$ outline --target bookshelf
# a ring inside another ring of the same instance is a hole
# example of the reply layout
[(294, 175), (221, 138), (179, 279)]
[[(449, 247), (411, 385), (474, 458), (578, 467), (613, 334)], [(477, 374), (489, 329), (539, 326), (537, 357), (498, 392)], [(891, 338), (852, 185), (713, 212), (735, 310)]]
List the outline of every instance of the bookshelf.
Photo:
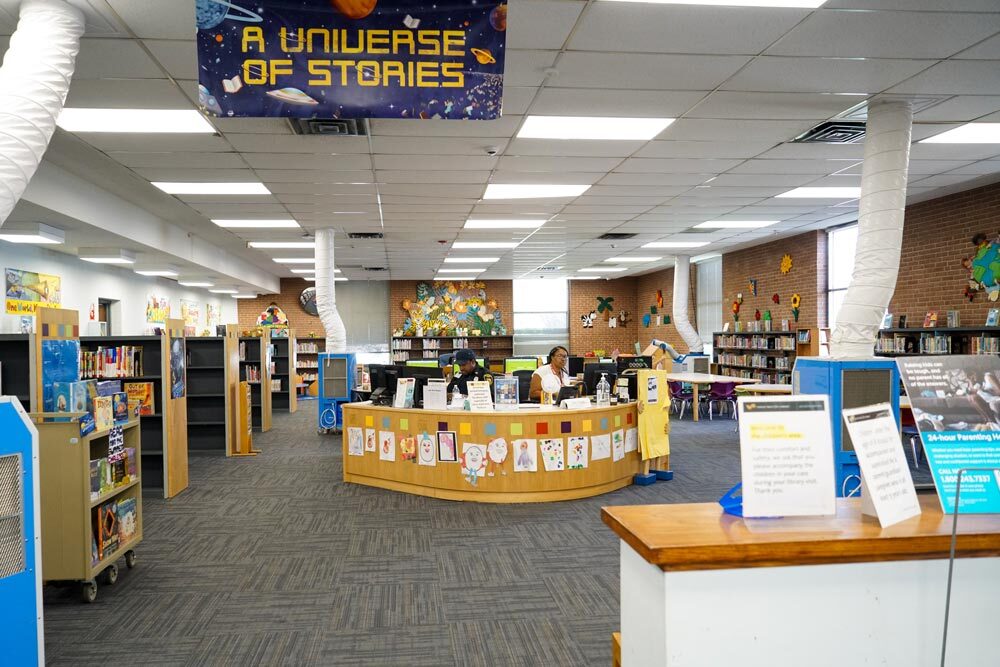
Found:
[(714, 332), (713, 337), (715, 364), (719, 374), (740, 378), (755, 379), (771, 384), (791, 384), (791, 372), (797, 356), (820, 356), (822, 344), (828, 346), (828, 330), (799, 327), (789, 331), (731, 332)]
[(16, 396), (27, 413), (42, 407), (32, 399), (36, 393), (34, 386), (37, 381), (37, 376), (32, 370), (35, 366), (34, 360), (35, 348), (33, 340), (35, 334), (5, 334), (0, 336), (0, 388), (5, 396)]
[(251, 390), (251, 422), (254, 430), (264, 432), (269, 431), (271, 427), (272, 415), (272, 396), (270, 391), (262, 391), (263, 387), (270, 387), (271, 373), (270, 367), (272, 351), (269, 334), (265, 332), (263, 337), (243, 337), (239, 339), (240, 373), (239, 380), (248, 382)]
[(187, 404), (188, 418), (187, 425), (188, 445), (190, 451), (221, 453), (228, 454), (232, 426), (228, 417), (231, 413), (231, 363), (227, 350), (227, 337), (215, 337), (187, 338)]
[[(143, 535), (142, 492), (143, 477), (140, 421), (134, 420), (121, 426), (125, 449), (135, 450), (134, 458), (120, 467), (113, 483), (101, 487), (101, 480), (104, 468), (98, 466), (97, 493), (92, 492), (91, 462), (108, 458), (110, 430), (96, 431), (80, 437), (80, 426), (76, 418), (66, 422), (66, 413), (60, 413), (60, 421), (51, 421), (51, 415), (35, 413), (31, 415), (39, 434), (39, 443), (42, 546), (42, 573), (44, 581), (80, 581), (83, 601), (92, 602), (96, 599), (98, 576), (109, 586), (118, 580), (117, 561), (123, 557), (129, 569), (135, 566), (135, 549)], [(110, 512), (115, 517), (117, 544), (98, 543), (95, 529), (98, 519)]]
[(271, 390), (272, 410), (286, 411), (293, 413), (297, 411), (296, 373), (297, 345), (294, 330), (288, 330), (288, 337), (271, 337), (271, 342), (274, 353), (273, 358), (274, 371), (271, 376)]
[(880, 356), (907, 356), (961, 354), (1000, 354), (1000, 327), (983, 327), (974, 327), (885, 328), (879, 331), (875, 344), (875, 355)]
[(295, 368), (298, 375), (302, 377), (302, 382), (309, 384), (318, 380), (318, 354), (325, 352), (325, 338), (310, 338), (306, 339), (296, 339), (296, 353)]
[(495, 336), (434, 336), (412, 337), (393, 337), (391, 344), (391, 363), (404, 363), (409, 360), (424, 359), (436, 359), (442, 354), (463, 349), (473, 350), (478, 357), (487, 359), (487, 365), (491, 362), (502, 362), (505, 358), (513, 356), (513, 335), (497, 335)]

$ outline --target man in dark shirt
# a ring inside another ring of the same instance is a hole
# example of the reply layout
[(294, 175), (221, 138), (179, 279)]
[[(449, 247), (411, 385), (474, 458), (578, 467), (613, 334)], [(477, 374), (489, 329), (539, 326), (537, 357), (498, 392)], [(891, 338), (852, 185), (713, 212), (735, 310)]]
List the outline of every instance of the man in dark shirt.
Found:
[(459, 375), (453, 378), (448, 385), (447, 391), (450, 396), (456, 386), (462, 395), (468, 395), (468, 390), (467, 383), (471, 380), (484, 380), (492, 384), (493, 377), (486, 369), (479, 365), (473, 351), (467, 349), (463, 349), (455, 352), (455, 361), (459, 366)]

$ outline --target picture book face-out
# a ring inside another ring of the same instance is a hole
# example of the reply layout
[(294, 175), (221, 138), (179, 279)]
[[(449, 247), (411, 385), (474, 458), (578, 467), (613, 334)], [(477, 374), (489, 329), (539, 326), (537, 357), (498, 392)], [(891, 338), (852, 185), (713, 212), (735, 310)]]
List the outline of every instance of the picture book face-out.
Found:
[(444, 462), (455, 462), (458, 460), (456, 443), (456, 433), (447, 431), (437, 431), (438, 447), (438, 460)]

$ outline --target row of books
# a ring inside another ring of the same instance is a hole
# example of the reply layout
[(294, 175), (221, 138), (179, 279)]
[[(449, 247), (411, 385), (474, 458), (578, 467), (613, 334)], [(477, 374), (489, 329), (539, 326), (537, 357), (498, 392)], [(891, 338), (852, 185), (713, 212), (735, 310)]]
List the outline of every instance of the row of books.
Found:
[(138, 377), (143, 375), (142, 358), (142, 348), (137, 346), (118, 346), (116, 347), (99, 347), (93, 351), (81, 350), (81, 358), (80, 363), (81, 377), (85, 379), (98, 378), (121, 378)]
[(774, 350), (795, 351), (795, 336), (772, 336), (768, 337), (756, 336), (751, 337), (731, 335), (720, 335), (715, 337), (714, 346), (719, 348)]
[[(733, 323), (733, 332), (743, 332), (754, 333), (778, 331), (786, 332), (790, 330), (791, 322), (787, 319), (783, 319), (779, 321), (773, 320), (750, 320), (743, 322), (738, 321)], [(728, 332), (730, 329), (730, 323), (726, 321), (723, 325), (723, 330)]]
[[(940, 325), (939, 311), (935, 310), (930, 310), (925, 313), (923, 324), (923, 328), (932, 328)], [(944, 326), (948, 328), (957, 328), (961, 326), (960, 321), (960, 312), (956, 310), (948, 310), (946, 314)], [(994, 308), (988, 310), (984, 325), (987, 327), (992, 327), (1000, 325), (1000, 309)], [(892, 328), (893, 316), (892, 312), (888, 312), (883, 316), (882, 329)], [(902, 314), (898, 316), (897, 324), (897, 328), (907, 328), (907, 315)]]
[(751, 367), (762, 369), (772, 369), (791, 370), (791, 360), (789, 357), (777, 356), (772, 356), (760, 354), (744, 354), (720, 353), (717, 358), (717, 363), (724, 366), (730, 365), (735, 366)]
[(90, 461), (90, 495), (91, 501), (95, 501), (101, 496), (106, 494), (115, 489), (130, 483), (137, 478), (137, 465), (136, 450), (132, 448), (125, 448), (122, 456), (117, 460), (111, 463), (107, 457), (96, 459)]
[(952, 340), (950, 336), (944, 335), (921, 335), (919, 343), (920, 353), (927, 354), (950, 354), (952, 351)]
[(980, 336), (969, 339), (970, 347), (969, 353), (973, 354), (1000, 354), (1000, 338), (992, 336)]
[(296, 347), (297, 354), (318, 354), (320, 350), (318, 344), (314, 342), (307, 343), (299, 342)]
[(260, 366), (249, 365), (245, 367), (245, 380), (249, 382), (259, 383), (261, 380), (261, 375)]
[(271, 379), (271, 392), (278, 392), (282, 391), (282, 379)]
[(304, 360), (297, 360), (295, 368), (299, 369), (303, 368), (308, 369), (314, 369), (319, 367), (315, 361)]
[(404, 362), (410, 359), (410, 355), (409, 352), (401, 351), (394, 351), (392, 354), (392, 359), (393, 363)]
[(86, 435), (94, 430), (101, 431), (109, 429), (113, 426), (126, 424), (133, 415), (154, 415), (154, 388), (151, 382), (123, 383), (118, 380), (84, 380), (76, 382), (52, 382), (52, 390), (44, 406), (45, 412), (78, 412), (87, 413), (80, 419), (81, 435)]
[(751, 370), (721, 367), (722, 375), (744, 379), (757, 379), (764, 383), (779, 384), (791, 384), (791, 373), (783, 370), (765, 370), (761, 369)]
[(100, 505), (93, 511), (92, 554), (92, 565), (97, 564), (131, 541), (136, 536), (138, 529), (138, 510), (136, 498), (131, 497), (110, 501)]

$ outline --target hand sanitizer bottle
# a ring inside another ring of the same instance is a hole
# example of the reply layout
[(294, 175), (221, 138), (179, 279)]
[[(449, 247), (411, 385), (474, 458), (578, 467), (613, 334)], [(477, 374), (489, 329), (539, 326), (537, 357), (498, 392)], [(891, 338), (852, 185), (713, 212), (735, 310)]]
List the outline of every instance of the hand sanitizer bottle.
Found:
[(606, 373), (602, 373), (601, 379), (597, 385), (596, 390), (596, 403), (597, 407), (610, 407), (610, 385), (606, 377)]

